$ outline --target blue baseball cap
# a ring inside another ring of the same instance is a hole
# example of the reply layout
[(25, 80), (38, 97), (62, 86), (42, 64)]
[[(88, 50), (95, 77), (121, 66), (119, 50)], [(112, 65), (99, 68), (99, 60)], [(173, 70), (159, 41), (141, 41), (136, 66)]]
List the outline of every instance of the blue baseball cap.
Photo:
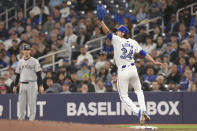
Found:
[(125, 33), (125, 35), (128, 35), (129, 33), (129, 31), (127, 27), (123, 25), (118, 28), (116, 28), (118, 32), (119, 31)]

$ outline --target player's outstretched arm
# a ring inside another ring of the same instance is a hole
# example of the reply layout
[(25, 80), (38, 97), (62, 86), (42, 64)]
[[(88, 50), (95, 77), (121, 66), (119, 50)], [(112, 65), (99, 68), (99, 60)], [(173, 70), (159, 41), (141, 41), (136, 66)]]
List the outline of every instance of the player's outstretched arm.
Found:
[(145, 58), (149, 61), (153, 62), (154, 64), (159, 66), (163, 66), (163, 64), (154, 60), (149, 54), (146, 54)]
[(109, 29), (106, 25), (102, 19), (101, 24), (101, 25), (103, 32), (107, 35), (111, 34), (110, 33), (110, 30)]

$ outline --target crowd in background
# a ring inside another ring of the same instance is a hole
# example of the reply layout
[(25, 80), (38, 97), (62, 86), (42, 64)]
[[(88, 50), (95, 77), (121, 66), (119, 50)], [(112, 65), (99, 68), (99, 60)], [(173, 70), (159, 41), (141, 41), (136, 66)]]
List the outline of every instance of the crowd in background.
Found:
[[(80, 93), (95, 92), (99, 93), (106, 92), (113, 92), (117, 91), (117, 78), (116, 67), (113, 58), (113, 47), (109, 39), (105, 39), (102, 51), (90, 54), (87, 50), (86, 42), (90, 40), (104, 36), (97, 18), (94, 12), (95, 8), (90, 0), (71, 0), (71, 4), (66, 0), (45, 0), (45, 6), (38, 1), (36, 7), (29, 11), (27, 17), (24, 16), (24, 12), (22, 8), (17, 10), (17, 18), (9, 29), (5, 29), (5, 22), (0, 22), (0, 69), (8, 67), (8, 70), (1, 72), (0, 83), (0, 94), (12, 93), (15, 77), (15, 69), (19, 60), (23, 57), (20, 42), (24, 40), (31, 42), (31, 56), (36, 58), (59, 50), (66, 49), (66, 51), (57, 55), (55, 59), (61, 61), (54, 73), (51, 68), (44, 69), (42, 74), (45, 93), (67, 93), (82, 92)], [(127, 26), (131, 32), (133, 24), (142, 23), (147, 20), (158, 16), (162, 16), (164, 20), (164, 31), (163, 33), (158, 21), (153, 22), (151, 25), (154, 29), (152, 33), (147, 34), (144, 26), (139, 27), (138, 34), (135, 38), (144, 50), (148, 53), (157, 61), (163, 62), (165, 66), (162, 67), (154, 66), (151, 62), (145, 61), (137, 54), (135, 58), (135, 64), (138, 70), (142, 85), (143, 91), (188, 91), (197, 92), (197, 86), (197, 13), (193, 17), (189, 9), (182, 11), (179, 17), (180, 21), (177, 22), (175, 12), (180, 8), (194, 1), (191, 0), (182, 0), (182, 2), (174, 0), (128, 0), (124, 6), (120, 7), (106, 22), (112, 31), (121, 25)], [(40, 60), (42, 66), (52, 63), (53, 58), (51, 56)], [(94, 48), (101, 43), (95, 42), (90, 48)], [(134, 11), (130, 12), (125, 10), (125, 6)], [(85, 14), (78, 15), (82, 10)], [(71, 56), (71, 63), (68, 61)]]

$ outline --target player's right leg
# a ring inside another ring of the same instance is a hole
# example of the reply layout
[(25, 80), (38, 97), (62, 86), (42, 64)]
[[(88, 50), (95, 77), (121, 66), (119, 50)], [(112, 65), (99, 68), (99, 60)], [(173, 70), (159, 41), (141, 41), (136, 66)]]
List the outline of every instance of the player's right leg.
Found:
[(135, 114), (138, 114), (139, 110), (138, 106), (137, 108), (136, 106), (132, 100), (128, 97), (128, 91), (129, 79), (129, 75), (133, 72), (128, 72), (129, 70), (128, 71), (127, 67), (123, 69), (120, 66), (118, 69), (117, 84), (117, 86), (119, 94), (121, 101), (127, 105)]
[(25, 87), (24, 84), (21, 84), (20, 86), (18, 100), (19, 105), (19, 109), (18, 120), (24, 120), (25, 119), (26, 111), (27, 97), (27, 92)]

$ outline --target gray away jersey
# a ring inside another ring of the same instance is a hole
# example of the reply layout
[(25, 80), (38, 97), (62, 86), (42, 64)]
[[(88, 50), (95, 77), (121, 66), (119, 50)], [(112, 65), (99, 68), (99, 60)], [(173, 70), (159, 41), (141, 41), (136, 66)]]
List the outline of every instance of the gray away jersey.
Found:
[(20, 82), (36, 81), (37, 81), (37, 77), (36, 72), (42, 71), (41, 70), (41, 68), (38, 60), (32, 57), (31, 56), (28, 60), (24, 60), (24, 59), (19, 60), (19, 62), (16, 69), (16, 73), (20, 74)]

